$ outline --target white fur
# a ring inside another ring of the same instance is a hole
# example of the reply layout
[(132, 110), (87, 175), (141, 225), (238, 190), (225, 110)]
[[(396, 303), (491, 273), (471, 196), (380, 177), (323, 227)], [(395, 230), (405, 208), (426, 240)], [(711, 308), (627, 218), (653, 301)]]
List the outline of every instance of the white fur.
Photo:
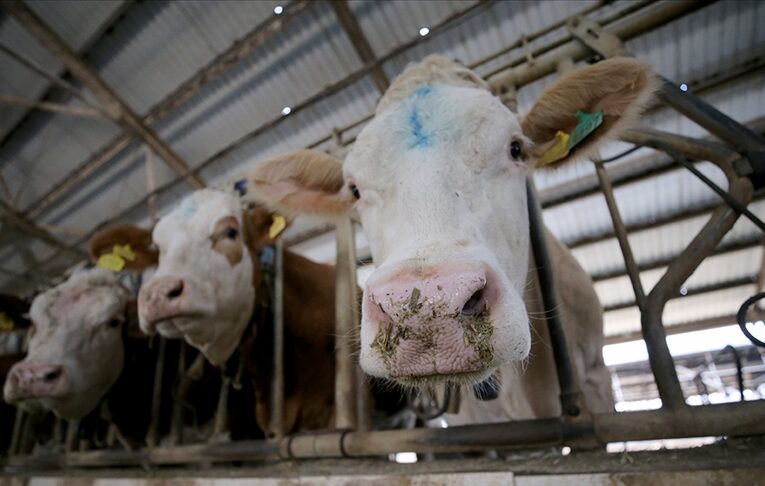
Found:
[(169, 276), (183, 279), (187, 294), (182, 297), (187, 300), (186, 309), (190, 315), (174, 318), (152, 326), (144, 319), (139, 305), (140, 324), (145, 333), (153, 333), (155, 329), (168, 338), (183, 337), (188, 343), (202, 351), (211, 363), (218, 365), (224, 363), (235, 350), (248, 323), (254, 306), (255, 292), (252, 284), (253, 267), (249, 251), (245, 245), (242, 259), (233, 267), (225, 256), (213, 250), (211, 237), (215, 224), (222, 218), (233, 215), (239, 223), (240, 233), (244, 233), (243, 209), (239, 199), (234, 195), (210, 189), (195, 191), (174, 210), (159, 221), (153, 232), (153, 240), (160, 251), (159, 265), (152, 278), (143, 285), (145, 289), (153, 279)]
[[(29, 340), (26, 362), (63, 366), (67, 384), (65, 396), (37, 399), (21, 405), (30, 408), (40, 406), (68, 419), (79, 419), (95, 408), (106, 393), (115, 383), (123, 369), (124, 351), (120, 326), (112, 327), (107, 324), (113, 319), (123, 319), (128, 293), (119, 283), (115, 274), (107, 270), (96, 268), (75, 273), (65, 282), (37, 296), (31, 306), (30, 315), (36, 330)], [(8, 381), (5, 387), (6, 398), (9, 393)]]

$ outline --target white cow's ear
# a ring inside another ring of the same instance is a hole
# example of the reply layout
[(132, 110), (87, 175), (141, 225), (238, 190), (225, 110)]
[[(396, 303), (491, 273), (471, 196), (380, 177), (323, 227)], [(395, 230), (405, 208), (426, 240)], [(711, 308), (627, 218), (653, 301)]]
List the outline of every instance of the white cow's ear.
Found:
[(329, 218), (335, 218), (346, 213), (351, 207), (354, 201), (349, 191), (344, 188), (341, 161), (323, 152), (315, 150), (302, 150), (284, 154), (259, 164), (248, 176), (247, 197), (264, 204), (282, 214), (289, 216), (305, 214)]
[(521, 125), (524, 135), (532, 142), (531, 155), (537, 167), (554, 167), (572, 160), (588, 157), (604, 140), (617, 136), (619, 131), (632, 125), (658, 86), (658, 80), (649, 65), (639, 60), (628, 58), (614, 58), (568, 73), (543, 91), (528, 114), (523, 118)]

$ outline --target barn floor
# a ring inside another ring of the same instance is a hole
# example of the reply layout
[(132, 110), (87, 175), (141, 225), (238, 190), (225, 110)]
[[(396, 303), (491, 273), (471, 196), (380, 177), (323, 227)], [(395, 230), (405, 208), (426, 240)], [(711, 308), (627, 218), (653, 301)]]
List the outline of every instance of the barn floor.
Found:
[(33, 485), (47, 486), (70, 485), (165, 485), (234, 486), (251, 484), (254, 478), (262, 479), (257, 484), (292, 485), (304, 484), (339, 485), (362, 484), (377, 485), (463, 484), (537, 486), (552, 484), (569, 484), (618, 485), (647, 484), (653, 486), (685, 484), (752, 485), (762, 484), (765, 477), (765, 442), (761, 439), (747, 439), (726, 442), (692, 449), (651, 451), (611, 454), (603, 452), (574, 452), (567, 456), (552, 453), (537, 453), (505, 459), (475, 459), (422, 461), (415, 464), (397, 464), (386, 461), (368, 459), (344, 460), (287, 461), (256, 466), (217, 467), (209, 468), (202, 466), (194, 469), (162, 468), (148, 470), (128, 469), (72, 470), (13, 475), (7, 471), (0, 479), (0, 486)]

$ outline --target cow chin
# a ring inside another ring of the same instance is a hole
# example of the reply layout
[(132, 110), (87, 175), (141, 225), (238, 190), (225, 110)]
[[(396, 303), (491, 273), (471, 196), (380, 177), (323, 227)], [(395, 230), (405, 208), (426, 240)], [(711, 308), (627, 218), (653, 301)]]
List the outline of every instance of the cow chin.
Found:
[(390, 323), (390, 328), (382, 330), (362, 317), (361, 348), (360, 365), (367, 374), (386, 379), (407, 387), (419, 387), (447, 382), (459, 384), (472, 384), (479, 383), (490, 377), (497, 369), (507, 364), (527, 359), (530, 348), (530, 332), (526, 310), (521, 298), (516, 292), (506, 292), (501, 303), (490, 312), (468, 318), (458, 316), (442, 319), (434, 326), (417, 330), (402, 322)]

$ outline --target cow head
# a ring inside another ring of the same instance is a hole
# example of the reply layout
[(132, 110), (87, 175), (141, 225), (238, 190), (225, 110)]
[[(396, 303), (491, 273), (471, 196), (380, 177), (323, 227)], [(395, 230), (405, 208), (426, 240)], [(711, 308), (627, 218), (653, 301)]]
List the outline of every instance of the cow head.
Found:
[(42, 408), (51, 410), (58, 415), (67, 419), (78, 419), (92, 411), (121, 374), (124, 359), (122, 331), (128, 294), (111, 271), (98, 268), (76, 273), (63, 283), (37, 296), (32, 303), (30, 314), (33, 324), (28, 333), (28, 352), (26, 358), (12, 367), (4, 387), (5, 401), (33, 410)]
[(141, 328), (148, 333), (158, 332), (168, 338), (182, 338), (202, 352), (213, 365), (221, 365), (229, 358), (236, 348), (250, 320), (255, 300), (255, 290), (260, 280), (260, 269), (257, 257), (260, 247), (270, 242), (266, 236), (271, 223), (270, 214), (265, 209), (245, 210), (237, 197), (226, 192), (206, 189), (194, 192), (174, 210), (159, 221), (153, 233), (153, 240), (160, 252), (159, 264), (156, 273), (141, 289), (139, 296), (139, 313)]
[[(379, 102), (375, 118), (363, 129), (343, 165), (325, 154), (308, 151), (287, 154), (259, 165), (250, 177), (260, 198), (278, 209), (333, 217), (355, 208), (368, 237), (376, 270), (367, 280), (362, 308), (360, 365), (370, 374), (413, 385), (437, 381), (478, 382), (506, 363), (525, 359), (530, 349), (530, 329), (522, 297), (527, 276), (529, 236), (525, 183), (529, 169), (550, 158), (556, 165), (588, 155), (598, 143), (634, 119), (656, 85), (647, 65), (632, 59), (609, 60), (575, 71), (546, 89), (525, 118), (511, 111), (489, 92), (485, 83), (468, 69), (436, 55), (405, 70)], [(560, 132), (571, 135), (578, 123), (577, 111), (602, 115), (601, 124), (569, 151), (550, 157), (558, 147)]]

